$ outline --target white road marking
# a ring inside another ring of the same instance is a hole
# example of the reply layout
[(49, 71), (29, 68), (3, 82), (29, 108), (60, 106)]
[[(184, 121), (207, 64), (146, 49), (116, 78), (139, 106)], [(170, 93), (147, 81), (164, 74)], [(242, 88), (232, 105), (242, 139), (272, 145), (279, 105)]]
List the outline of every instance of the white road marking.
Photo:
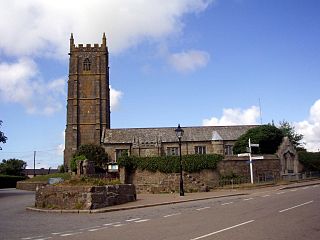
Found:
[(138, 223), (149, 221), (151, 219), (143, 219), (139, 220), (133, 222)]
[(92, 232), (100, 230), (106, 229), (109, 227), (107, 226), (103, 227), (92, 229), (87, 230), (90, 232)]
[(81, 232), (75, 232), (71, 233), (68, 233), (60, 235), (60, 237), (63, 237), (77, 235), (83, 233)]
[(110, 226), (118, 224), (120, 224), (120, 222), (115, 222), (111, 223), (103, 224), (103, 226)]
[(28, 237), (22, 238), (20, 239), (25, 240), (29, 240), (39, 238), (45, 237), (43, 235), (39, 235), (39, 236)]
[(126, 225), (124, 224), (123, 224), (119, 223), (121, 224), (111, 225), (115, 227), (120, 227)]
[(99, 225), (98, 226), (94, 226), (80, 229), (78, 230), (82, 231), (90, 229), (102, 227)]
[(53, 237), (49, 237), (43, 238), (43, 236), (34, 236), (36, 237), (32, 237), (20, 238), (23, 240), (45, 240), (50, 239)]
[(263, 198), (268, 197), (269, 197), (271, 196), (267, 194), (267, 195), (262, 196)]
[(280, 210), (279, 213), (285, 212), (286, 211), (291, 210), (295, 208), (303, 206), (309, 204), (313, 202), (313, 200), (311, 200), (311, 201), (300, 204), (286, 209)]
[(247, 201), (255, 199), (253, 198), (246, 198), (248, 199), (243, 199), (243, 201)]
[(126, 220), (128, 222), (137, 221), (135, 220), (140, 220), (142, 218), (135, 218)]
[(222, 206), (225, 205), (233, 204), (233, 202), (228, 202), (221, 204)]
[(60, 235), (61, 234), (73, 232), (74, 231), (69, 230), (68, 231), (56, 232), (50, 234), (55, 235)]
[(202, 207), (204, 208), (199, 208), (195, 210), (200, 211), (211, 208), (209, 207)]
[(279, 195), (282, 194), (287, 193), (285, 192), (277, 192), (279, 193), (275, 193)]
[(173, 216), (180, 215), (182, 213), (178, 212), (180, 213), (175, 213), (163, 216), (165, 218)]
[(251, 223), (255, 221), (256, 220), (249, 220), (251, 221), (244, 222), (230, 227), (219, 230), (208, 234), (204, 235), (194, 238), (190, 239), (191, 240), (196, 240), (204, 238), (220, 233), (234, 228), (239, 227), (243, 225)]

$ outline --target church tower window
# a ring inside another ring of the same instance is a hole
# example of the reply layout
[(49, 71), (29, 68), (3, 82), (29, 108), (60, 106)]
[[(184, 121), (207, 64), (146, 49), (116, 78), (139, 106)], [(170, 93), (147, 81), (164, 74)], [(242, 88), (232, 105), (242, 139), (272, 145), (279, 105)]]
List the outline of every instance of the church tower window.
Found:
[(86, 71), (90, 71), (91, 69), (91, 63), (89, 59), (87, 58), (86, 57), (83, 63), (83, 70)]

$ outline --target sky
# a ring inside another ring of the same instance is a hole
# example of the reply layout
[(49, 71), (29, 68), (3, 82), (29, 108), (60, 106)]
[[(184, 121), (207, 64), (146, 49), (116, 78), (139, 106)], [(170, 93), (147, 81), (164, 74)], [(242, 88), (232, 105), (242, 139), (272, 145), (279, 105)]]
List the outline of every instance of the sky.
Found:
[(304, 135), (305, 147), (310, 151), (320, 151), (320, 1), (316, 0), (104, 0), (68, 0), (23, 0), (0, 0), (0, 15), (3, 19), (0, 23), (0, 118), (3, 122), (0, 129), (8, 138), (5, 144), (0, 143), (0, 159), (18, 158), (27, 162), (27, 168), (33, 168), (34, 154), (36, 150), (36, 167), (55, 168), (63, 163), (64, 135), (66, 120), (66, 100), (68, 72), (69, 37), (73, 33), (75, 44), (102, 43), (102, 36), (105, 31), (110, 55), (111, 117), (111, 128), (158, 127), (193, 126), (214, 125), (264, 124), (286, 120), (300, 133)]

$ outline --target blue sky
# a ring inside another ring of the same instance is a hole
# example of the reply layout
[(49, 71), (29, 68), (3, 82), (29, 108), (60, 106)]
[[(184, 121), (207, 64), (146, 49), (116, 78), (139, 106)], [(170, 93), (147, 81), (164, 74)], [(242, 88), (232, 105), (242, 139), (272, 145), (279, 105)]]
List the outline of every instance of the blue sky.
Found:
[(17, 158), (27, 161), (29, 168), (33, 168), (33, 151), (37, 151), (37, 167), (56, 167), (63, 162), (64, 133), (66, 121), (66, 96), (67, 86), (69, 39), (72, 31), (76, 43), (101, 43), (103, 31), (106, 33), (110, 56), (110, 80), (112, 100), (111, 128), (176, 126), (179, 122), (182, 126), (252, 124), (276, 122), (286, 120), (293, 124), (298, 132), (304, 134), (307, 150), (317, 151), (320, 147), (320, 2), (316, 0), (171, 0), (124, 0), (90, 1), (90, 7), (87, 1), (41, 1), (37, 0), (23, 1), (1, 1), (0, 15), (7, 20), (0, 25), (1, 38), (0, 47), (0, 118), (3, 122), (1, 129), (8, 138), (7, 144), (1, 144), (0, 159)]

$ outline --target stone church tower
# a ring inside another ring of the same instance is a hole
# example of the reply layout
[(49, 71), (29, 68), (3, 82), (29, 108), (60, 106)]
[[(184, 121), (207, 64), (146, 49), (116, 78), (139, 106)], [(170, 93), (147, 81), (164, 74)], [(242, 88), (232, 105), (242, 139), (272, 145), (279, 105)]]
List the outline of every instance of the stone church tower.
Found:
[(110, 101), (109, 78), (109, 70), (108, 49), (106, 43), (106, 37), (103, 33), (102, 44), (86, 45), (80, 44), (75, 47), (73, 36), (71, 33), (70, 44), (69, 76), (68, 85), (67, 110), (67, 121), (65, 137), (64, 166), (68, 167), (73, 154), (80, 145), (91, 143), (100, 144), (103, 129), (110, 129)]

